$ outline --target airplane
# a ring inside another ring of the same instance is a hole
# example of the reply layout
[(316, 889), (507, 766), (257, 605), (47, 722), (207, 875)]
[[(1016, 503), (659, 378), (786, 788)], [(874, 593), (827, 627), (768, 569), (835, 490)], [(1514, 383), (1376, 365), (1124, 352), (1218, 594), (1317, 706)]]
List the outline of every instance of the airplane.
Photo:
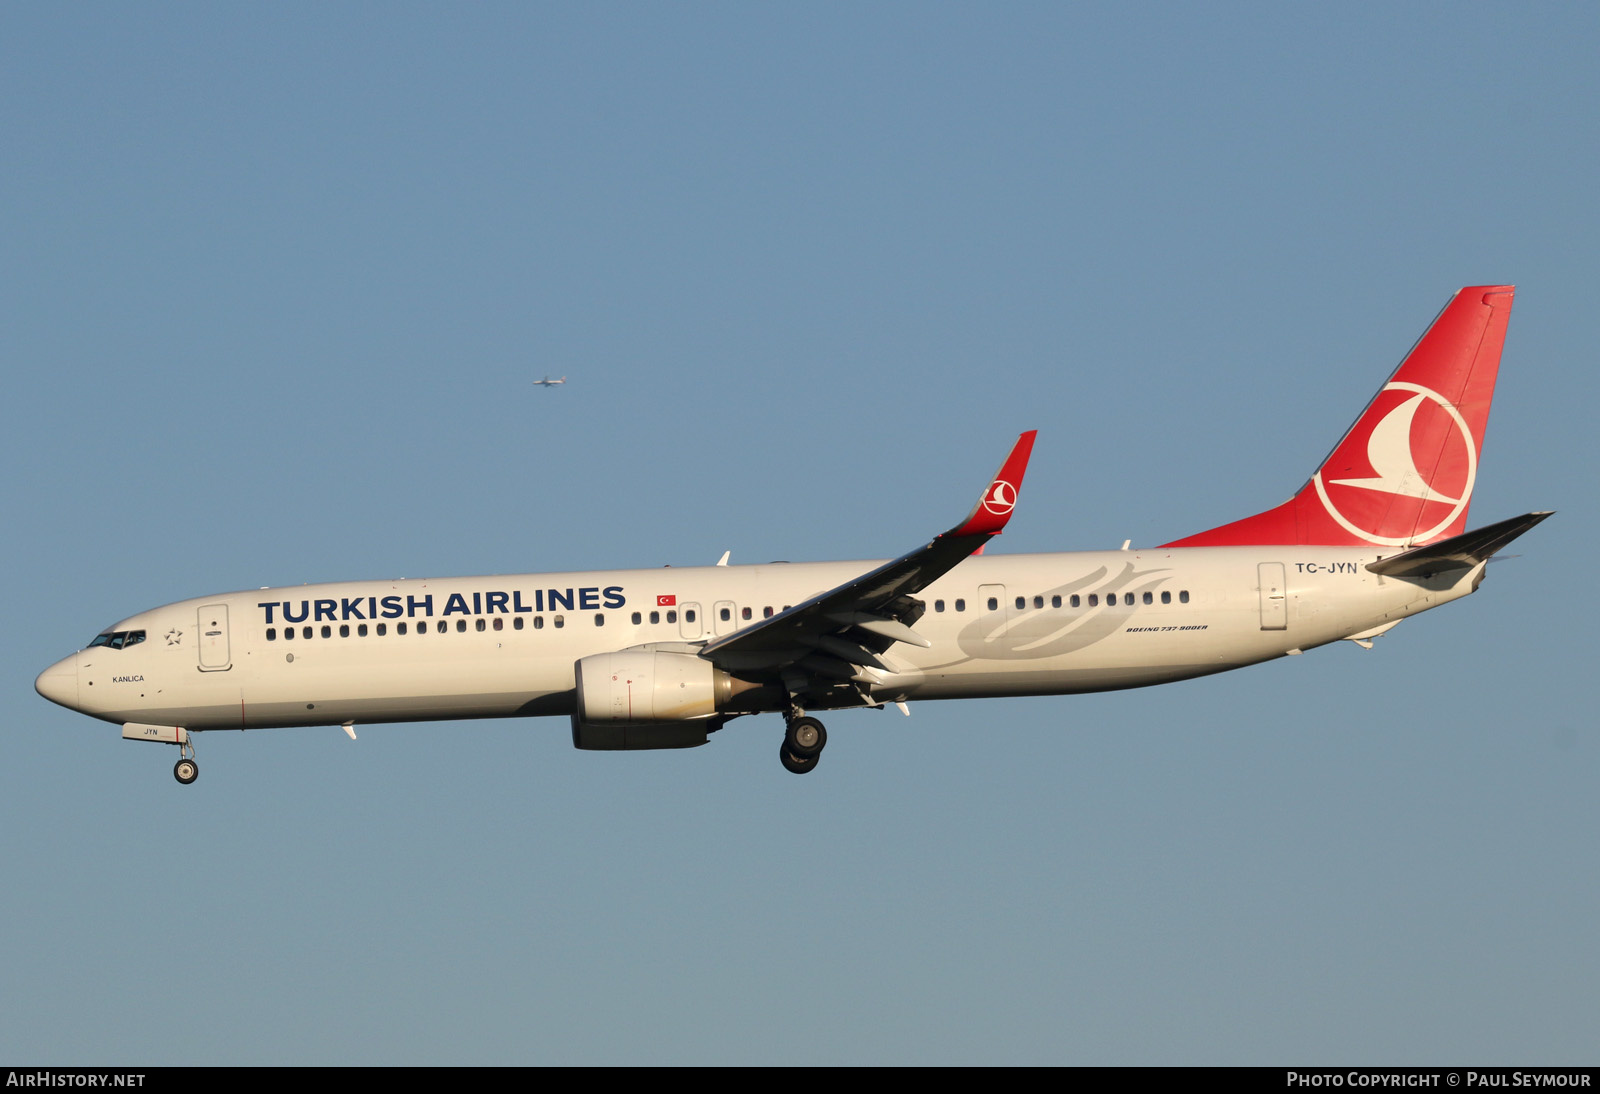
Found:
[(559, 379), (552, 380), (547, 375), (544, 379), (532, 381), (535, 386), (550, 387), (561, 385), (567, 383), (565, 375)]
[(517, 716), (565, 717), (579, 750), (623, 750), (698, 747), (736, 717), (777, 712), (785, 721), (779, 760), (792, 773), (812, 772), (828, 740), (818, 712), (944, 699), (1073, 694), (1154, 685), (1222, 672), (1349, 639), (1365, 647), (1406, 618), (1475, 592), (1492, 555), (1551, 514), (1540, 510), (1468, 531), (1465, 527), (1515, 288), (1476, 285), (1453, 297), (1301, 490), (1274, 508), (1149, 549), (1007, 555), (981, 552), (1014, 512), (1036, 431), (1023, 432), (965, 519), (893, 561), (718, 566), (325, 584), (229, 593), (182, 601), (125, 618), (37, 677), (37, 692), (54, 703), (121, 726), (123, 738), (179, 746), (175, 778), (188, 785), (198, 776), (192, 739), (202, 731), (340, 725), (353, 739), (356, 724)]

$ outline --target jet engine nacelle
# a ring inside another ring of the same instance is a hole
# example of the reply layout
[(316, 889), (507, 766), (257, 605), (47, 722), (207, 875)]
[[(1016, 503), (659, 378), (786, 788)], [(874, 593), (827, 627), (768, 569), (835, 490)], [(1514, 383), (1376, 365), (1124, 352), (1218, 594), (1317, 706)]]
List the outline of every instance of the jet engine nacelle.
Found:
[(581, 749), (643, 749), (689, 747), (705, 743), (710, 727), (708, 720), (725, 708), (735, 689), (731, 676), (694, 654), (656, 650), (629, 650), (585, 657), (576, 663), (577, 710), (572, 719), (574, 745)]
[(682, 722), (651, 724), (613, 722), (597, 724), (585, 723), (576, 714), (571, 719), (573, 747), (583, 750), (639, 750), (696, 747), (707, 743), (709, 731), (715, 723), (709, 719)]

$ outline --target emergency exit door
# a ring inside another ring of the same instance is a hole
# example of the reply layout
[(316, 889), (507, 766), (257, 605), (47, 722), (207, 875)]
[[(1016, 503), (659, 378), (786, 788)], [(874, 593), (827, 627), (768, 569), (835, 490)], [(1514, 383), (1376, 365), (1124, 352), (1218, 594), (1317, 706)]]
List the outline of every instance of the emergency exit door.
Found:
[(1258, 563), (1259, 603), (1262, 630), (1287, 630), (1287, 596), (1285, 566), (1281, 563)]

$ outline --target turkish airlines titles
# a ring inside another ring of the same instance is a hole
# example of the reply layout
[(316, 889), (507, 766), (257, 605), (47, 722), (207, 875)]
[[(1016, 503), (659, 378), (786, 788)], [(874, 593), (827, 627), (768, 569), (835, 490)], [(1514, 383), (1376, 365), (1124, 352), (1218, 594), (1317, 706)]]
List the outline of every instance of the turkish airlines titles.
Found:
[[(531, 590), (531, 604), (522, 590), (451, 593), (444, 601), (440, 616), (530, 613), (547, 611), (617, 609), (625, 606), (626, 600), (621, 586)], [(433, 617), (435, 605), (434, 594), (305, 599), (294, 601), (273, 601), (257, 603), (264, 613), (264, 624)]]

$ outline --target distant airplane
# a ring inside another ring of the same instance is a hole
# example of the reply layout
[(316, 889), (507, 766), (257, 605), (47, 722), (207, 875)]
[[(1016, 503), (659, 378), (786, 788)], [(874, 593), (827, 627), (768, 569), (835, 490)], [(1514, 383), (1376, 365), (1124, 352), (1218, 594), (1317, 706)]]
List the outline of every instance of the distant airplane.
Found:
[[(1550, 514), (1536, 512), (1465, 530), (1514, 292), (1511, 286), (1479, 286), (1459, 291), (1299, 492), (1276, 508), (1152, 548), (1008, 555), (979, 552), (1011, 518), (1035, 436), (1024, 432), (966, 519), (893, 561), (715, 566), (304, 585), (195, 598), (124, 618), (38, 676), (35, 688), (48, 700), (121, 727), (123, 738), (179, 745), (178, 782), (196, 779), (192, 737), (197, 731), (278, 727), (369, 723), (517, 716), (567, 717), (578, 749), (621, 750), (696, 747), (739, 716), (779, 712), (786, 726), (778, 758), (791, 773), (813, 770), (828, 738), (813, 712), (930, 700), (1085, 693), (1160, 684), (1230, 670), (1348, 639), (1364, 647), (1408, 617), (1476, 592), (1491, 556)], [(921, 751), (972, 746), (922, 737), (904, 743)], [(1329, 308), (1349, 308), (1347, 288), (1329, 299)], [(681, 479), (665, 464), (655, 472), (666, 485)], [(1196, 489), (1214, 489), (1198, 460)], [(1402, 722), (1415, 710), (1374, 713)], [(994, 730), (987, 726), (978, 747), (993, 747)]]
[(547, 376), (544, 379), (532, 381), (535, 386), (551, 387), (563, 384), (567, 381), (565, 375), (559, 379), (552, 379)]

